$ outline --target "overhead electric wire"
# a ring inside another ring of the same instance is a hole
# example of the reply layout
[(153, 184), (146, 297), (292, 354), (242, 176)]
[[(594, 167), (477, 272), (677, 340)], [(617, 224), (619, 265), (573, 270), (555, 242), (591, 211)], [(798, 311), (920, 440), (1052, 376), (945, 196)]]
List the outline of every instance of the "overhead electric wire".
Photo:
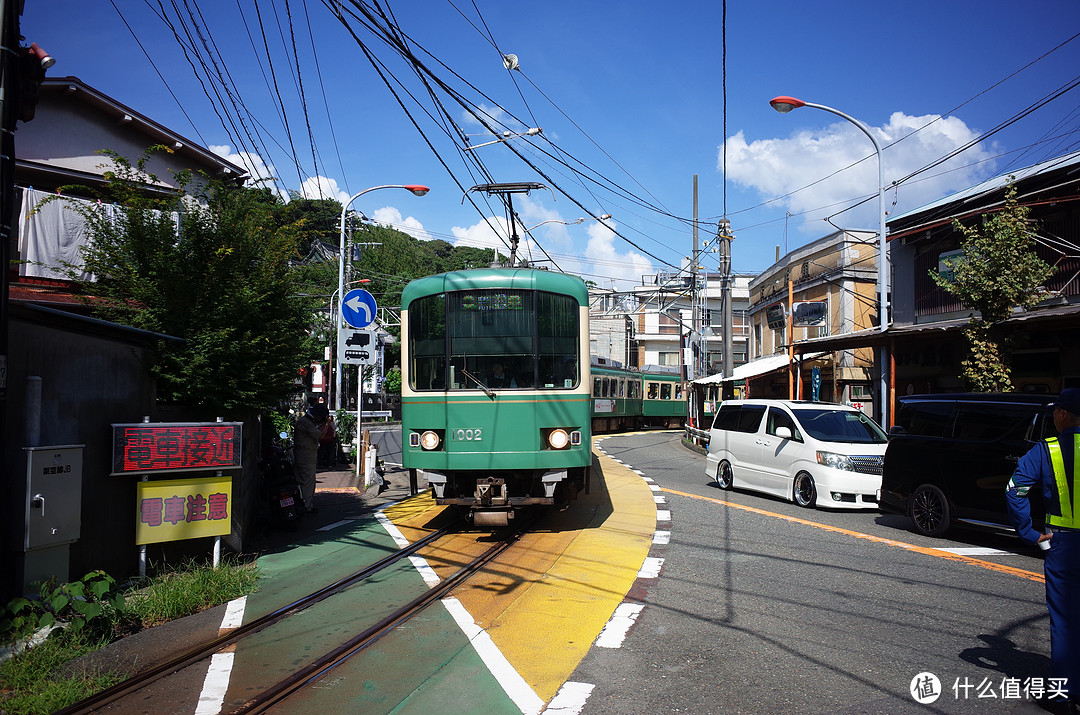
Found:
[(207, 144), (198, 127), (176, 95), (156, 64), (123, 14), (116, 4), (115, 0), (110, 0), (110, 3), (155, 72), (161, 80), (163, 84), (192, 128), (195, 134), (204, 146)]
[[(426, 66), (408, 47), (398, 43), (396, 47), (401, 55), (410, 61), (418, 71), (422, 71), (468, 111), (483, 125), (490, 131), (494, 131), (475, 110), (473, 105), (469, 103), (457, 92), (432, 72)], [(595, 218), (590, 210), (561, 188), (542, 171), (530, 162), (511, 144), (507, 143), (507, 147), (540, 176), (582, 210)], [(638, 245), (617, 231), (613, 232), (638, 250), (661, 263), (676, 268), (677, 267)], [(354, 1), (353, 5), (368, 21), (377, 26), (378, 22), (362, 4)], [(393, 37), (386, 37), (387, 41), (393, 45)], [(419, 131), (419, 126), (414, 124)]]
[(282, 108), (282, 119), (292, 156), (297, 169), (299, 185), (302, 186), (304, 182), (303, 173), (300, 165), (288, 120), (288, 114), (281, 96), (280, 90), (277, 80), (277, 74), (274, 69), (265, 27), (258, 3), (253, 3), (267, 60), (275, 95), (279, 104)]
[(288, 24), (290, 42), (294, 61), (296, 80), (302, 112), (308, 134), (312, 156), (314, 173), (316, 177), (320, 176), (319, 166), (320, 162), (317, 156), (315, 139), (311, 124), (303, 82), (299, 54), (297, 50), (294, 25), (291, 11), (290, 0), (283, 0)]
[(316, 46), (307, 4), (307, 0), (301, 0), (304, 11), (305, 22), (308, 30), (308, 36), (312, 52), (312, 58), (315, 68), (319, 86), (322, 95), (323, 105), (326, 110), (327, 125), (329, 130), (333, 147), (338, 163), (346, 193), (352, 195), (349, 185), (348, 176), (344, 166), (336, 134), (327, 96), (319, 59), (319, 52)]

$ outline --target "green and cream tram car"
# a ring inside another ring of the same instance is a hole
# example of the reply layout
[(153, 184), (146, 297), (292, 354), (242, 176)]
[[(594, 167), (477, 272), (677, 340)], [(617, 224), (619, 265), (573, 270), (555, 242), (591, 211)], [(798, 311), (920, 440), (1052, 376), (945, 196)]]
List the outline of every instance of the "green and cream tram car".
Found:
[(431, 488), (437, 503), (467, 508), (478, 525), (504, 525), (523, 507), (561, 503), (587, 489), (591, 456), (588, 290), (580, 278), (556, 272), (525, 269), (485, 269), (445, 273), (412, 281), (402, 293), (402, 404), (403, 464)]

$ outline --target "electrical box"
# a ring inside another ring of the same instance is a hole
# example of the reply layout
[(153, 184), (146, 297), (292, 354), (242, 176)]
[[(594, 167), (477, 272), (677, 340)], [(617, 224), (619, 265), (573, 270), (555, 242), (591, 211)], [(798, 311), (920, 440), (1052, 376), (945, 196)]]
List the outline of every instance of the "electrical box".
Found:
[(31, 550), (73, 543), (80, 538), (83, 459), (83, 445), (31, 447), (24, 448), (27, 454), (27, 486), (24, 521), (26, 525), (24, 550)]

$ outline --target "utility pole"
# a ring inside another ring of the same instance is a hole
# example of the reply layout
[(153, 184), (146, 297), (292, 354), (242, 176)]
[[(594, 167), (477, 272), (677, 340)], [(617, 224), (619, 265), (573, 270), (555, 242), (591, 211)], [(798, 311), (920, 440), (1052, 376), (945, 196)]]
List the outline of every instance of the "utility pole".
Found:
[[(0, 72), (0, 469), (7, 471), (7, 458), (13, 441), (6, 431), (8, 347), (9, 315), (8, 310), (9, 270), (15, 221), (15, 148), (16, 110), (15, 103), (19, 72), (18, 44), (19, 36), (19, 15), (16, 0), (0, 0)], [(7, 574), (0, 583), (0, 593), (7, 594), (13, 589), (15, 580), (9, 540), (6, 536), (0, 540), (0, 572)], [(6, 523), (21, 523), (23, 515), (13, 499), (9, 498), (1, 513)], [(11, 485), (4, 483), (8, 494), (21, 493)], [(7, 476), (14, 483), (18, 477), (14, 471)]]
[(733, 308), (732, 303), (733, 279), (731, 253), (731, 242), (734, 238), (731, 232), (729, 219), (724, 218), (719, 221), (718, 229), (719, 265), (721, 284), (721, 307), (723, 326), (723, 342), (722, 351), (723, 373), (724, 377), (731, 378), (733, 367)]
[[(689, 341), (693, 360), (692, 364), (687, 371), (686, 378), (691, 379), (698, 377), (697, 372), (701, 347), (700, 342), (700, 332), (701, 324), (698, 297), (698, 287), (697, 282), (699, 250), (698, 221), (698, 176), (696, 173), (693, 177), (693, 215), (692, 248), (690, 272), (691, 304), (691, 333)], [(693, 352), (694, 339), (698, 339), (698, 356)]]

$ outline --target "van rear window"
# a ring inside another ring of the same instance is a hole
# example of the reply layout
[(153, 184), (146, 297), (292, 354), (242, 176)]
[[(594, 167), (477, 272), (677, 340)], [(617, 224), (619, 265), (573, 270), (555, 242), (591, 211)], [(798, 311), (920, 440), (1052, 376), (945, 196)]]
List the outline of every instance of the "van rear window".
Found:
[(765, 405), (743, 405), (740, 412), (738, 424), (736, 429), (740, 432), (751, 433), (757, 432), (765, 413), (766, 409)]
[(737, 428), (740, 411), (740, 405), (722, 405), (714, 420), (713, 429), (726, 430), (736, 430)]
[(936, 437), (944, 437), (949, 429), (955, 405), (950, 402), (919, 402), (914, 403), (901, 403), (895, 422), (895, 426), (902, 428), (906, 434)]
[(1036, 416), (1037, 406), (1006, 405), (998, 404), (974, 404), (966, 405), (960, 404), (954, 425), (954, 435), (956, 439), (979, 441), (1023, 440), (1027, 438)]

